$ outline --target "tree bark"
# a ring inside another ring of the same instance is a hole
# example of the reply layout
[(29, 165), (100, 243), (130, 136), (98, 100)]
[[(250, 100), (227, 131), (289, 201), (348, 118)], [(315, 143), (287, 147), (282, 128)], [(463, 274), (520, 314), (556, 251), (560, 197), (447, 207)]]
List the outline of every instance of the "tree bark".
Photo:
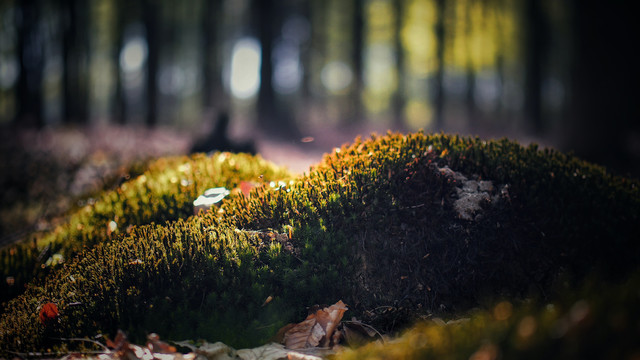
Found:
[(563, 132), (562, 149), (574, 151), (579, 156), (591, 161), (604, 164), (623, 173), (632, 172), (638, 158), (633, 156), (630, 150), (632, 140), (631, 133), (640, 134), (638, 98), (638, 69), (639, 57), (634, 45), (634, 34), (638, 34), (638, 25), (630, 2), (615, 1), (603, 6), (598, 1), (584, 0), (574, 0), (572, 3), (574, 44), (573, 49), (570, 115)]
[(38, 30), (38, 25), (40, 21), (40, 2), (36, 0), (24, 0), (19, 3), (16, 13), (17, 33), (17, 50), (20, 68), (17, 84), (17, 110), (14, 124), (18, 126), (34, 126), (39, 128), (44, 126), (44, 119), (42, 86), (44, 61), (44, 41), (41, 34)]
[(405, 102), (405, 83), (404, 48), (402, 42), (402, 33), (404, 13), (404, 0), (394, 0), (395, 16), (395, 29), (394, 40), (396, 60), (397, 82), (397, 88), (393, 100), (393, 111), (394, 117), (393, 122), (397, 129), (403, 128), (405, 124), (404, 112)]
[(82, 124), (88, 122), (88, 41), (88, 22), (86, 21), (88, 14), (87, 2), (83, 0), (68, 1), (59, 1), (63, 14), (61, 21), (63, 38), (63, 89), (64, 117), (63, 122), (68, 123)]
[(465, 100), (466, 104), (468, 126), (471, 129), (478, 123), (479, 117), (478, 109), (475, 98), (476, 84), (476, 75), (473, 62), (473, 56), (471, 43), (471, 39), (473, 34), (471, 13), (468, 9), (466, 12), (466, 23), (465, 34), (468, 42), (467, 47), (466, 81), (467, 84)]
[(353, 17), (353, 32), (352, 30), (353, 42), (352, 56), (353, 66), (353, 80), (352, 97), (353, 101), (352, 110), (352, 123), (358, 123), (363, 121), (362, 100), (362, 92), (363, 88), (362, 84), (363, 72), (363, 56), (362, 58), (364, 37), (363, 30), (364, 25), (363, 12), (363, 0), (354, 0)]
[(204, 4), (204, 9), (202, 13), (201, 25), (202, 33), (202, 60), (203, 78), (202, 103), (204, 108), (223, 108), (228, 100), (223, 99), (224, 95), (221, 72), (221, 65), (219, 59), (219, 50), (221, 46), (218, 41), (221, 28), (220, 24), (222, 20), (222, 0), (207, 0)]
[(158, 79), (160, 49), (159, 30), (158, 3), (152, 0), (144, 0), (143, 13), (146, 35), (148, 51), (147, 59), (146, 90), (146, 125), (153, 128), (157, 123), (158, 94), (157, 77)]
[(544, 75), (543, 68), (547, 56), (548, 42), (548, 26), (541, 8), (542, 4), (539, 0), (527, 0), (525, 5), (526, 17), (526, 26), (525, 30), (526, 38), (525, 67), (524, 114), (527, 124), (535, 134), (539, 135), (543, 133), (545, 129), (545, 125), (542, 116), (542, 83)]
[(128, 0), (116, 0), (114, 3), (116, 16), (114, 21), (115, 33), (114, 37), (115, 41), (112, 57), (116, 69), (115, 90), (112, 109), (112, 116), (116, 123), (122, 125), (126, 124), (127, 120), (127, 113), (124, 86), (122, 76), (122, 71), (120, 63), (120, 57), (124, 44), (124, 30), (126, 22), (125, 21), (126, 14), (125, 3)]
[(444, 126), (444, 102), (445, 98), (444, 89), (444, 74), (445, 68), (444, 58), (445, 36), (445, 28), (444, 24), (445, 20), (445, 0), (436, 0), (437, 10), (437, 20), (435, 28), (435, 32), (437, 44), (436, 55), (437, 63), (435, 98), (434, 105), (435, 109), (434, 114), (434, 125), (437, 130), (441, 130)]
[(282, 22), (277, 9), (277, 2), (272, 0), (254, 0), (253, 9), (253, 18), (257, 26), (258, 38), (261, 45), (261, 61), (260, 74), (261, 80), (258, 94), (257, 105), (258, 126), (264, 131), (273, 136), (288, 138), (294, 138), (299, 136), (299, 131), (289, 107), (287, 107), (279, 102), (276, 96), (273, 85), (273, 61), (272, 57), (273, 41)]

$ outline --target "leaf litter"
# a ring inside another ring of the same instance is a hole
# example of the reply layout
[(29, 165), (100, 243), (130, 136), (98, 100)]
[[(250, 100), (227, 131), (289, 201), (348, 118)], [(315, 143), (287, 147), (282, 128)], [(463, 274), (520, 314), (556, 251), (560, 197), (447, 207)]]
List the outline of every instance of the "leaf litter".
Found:
[[(289, 324), (280, 329), (272, 342), (255, 348), (237, 350), (221, 342), (209, 343), (205, 341), (194, 342), (190, 340), (169, 343), (161, 340), (158, 334), (152, 333), (147, 336), (147, 343), (143, 346), (130, 343), (124, 332), (119, 330), (113, 340), (107, 339), (106, 346), (96, 342), (105, 349), (101, 352), (73, 353), (66, 355), (61, 359), (132, 360), (256, 360), (260, 359), (269, 360), (289, 359), (306, 360), (321, 360), (334, 353), (343, 345), (359, 345), (377, 340), (384, 341), (382, 336), (376, 329), (353, 318), (349, 321), (341, 321), (348, 308), (344, 301), (340, 300), (331, 306), (323, 307), (316, 305), (304, 321), (296, 324)], [(188, 353), (179, 352), (178, 348), (188, 349)]]

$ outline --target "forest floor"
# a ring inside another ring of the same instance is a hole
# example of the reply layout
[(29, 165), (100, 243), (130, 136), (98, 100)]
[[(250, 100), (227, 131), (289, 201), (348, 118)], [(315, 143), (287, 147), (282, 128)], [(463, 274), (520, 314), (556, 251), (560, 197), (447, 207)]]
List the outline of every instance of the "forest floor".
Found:
[[(63, 128), (52, 130), (10, 132), (0, 131), (0, 224), (0, 247), (25, 238), (29, 233), (51, 229), (61, 219), (61, 215), (74, 208), (80, 198), (91, 196), (100, 189), (114, 187), (126, 178), (126, 173), (133, 168), (139, 171), (146, 161), (163, 156), (187, 154), (196, 139), (193, 134), (168, 128), (149, 129), (141, 127), (125, 127), (110, 126), (78, 129)], [(384, 133), (385, 129), (366, 127), (352, 127), (347, 129), (321, 129), (303, 133), (299, 139), (287, 140), (278, 140), (260, 133), (251, 133), (252, 137), (233, 137), (235, 141), (253, 141), (257, 152), (265, 159), (286, 167), (292, 172), (301, 174), (308, 171), (309, 167), (321, 161), (324, 154), (341, 145), (351, 141), (357, 136), (368, 137), (371, 132)], [(521, 144), (527, 144), (534, 139), (516, 138)], [(483, 138), (492, 138), (482, 133)]]
[[(150, 129), (143, 127), (100, 126), (84, 128), (62, 128), (38, 130), (14, 130), (0, 129), (0, 223), (0, 246), (18, 241), (34, 231), (42, 231), (52, 226), (51, 220), (73, 208), (75, 200), (122, 181), (122, 177), (133, 166), (142, 166), (146, 161), (163, 156), (188, 154), (197, 137), (191, 133), (169, 128)], [(283, 166), (295, 173), (308, 172), (309, 166), (320, 161), (323, 153), (353, 138), (335, 136), (323, 138), (308, 138), (303, 141), (280, 141), (259, 135), (252, 138), (258, 153), (266, 159)]]
[[(0, 241), (1, 246), (20, 240), (33, 231), (44, 231), (52, 226), (51, 219), (71, 209), (78, 198), (88, 196), (102, 188), (119, 183), (127, 170), (134, 166), (141, 166), (144, 162), (157, 157), (188, 154), (191, 148), (200, 136), (191, 132), (165, 127), (151, 129), (140, 126), (104, 126), (81, 128), (59, 128), (38, 130), (9, 130), (0, 127)], [(367, 137), (372, 133), (384, 134), (388, 130), (382, 126), (356, 125), (342, 128), (329, 127), (304, 130), (298, 139), (282, 139), (253, 130), (235, 131), (229, 140), (233, 143), (250, 142), (263, 158), (299, 174), (309, 171), (310, 166), (319, 163), (325, 154), (358, 136)], [(535, 140), (518, 136), (519, 141), (525, 144)], [(487, 139), (493, 137), (486, 134), (479, 134)]]

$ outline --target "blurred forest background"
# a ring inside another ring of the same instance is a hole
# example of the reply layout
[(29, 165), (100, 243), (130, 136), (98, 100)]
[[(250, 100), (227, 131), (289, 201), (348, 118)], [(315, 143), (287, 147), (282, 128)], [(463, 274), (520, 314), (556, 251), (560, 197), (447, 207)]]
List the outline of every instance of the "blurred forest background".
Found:
[(508, 136), (538, 142), (575, 153), (624, 174), (638, 175), (640, 140), (638, 89), (637, 21), (629, 1), (552, 0), (254, 0), (0, 0), (0, 126), (7, 135), (16, 129), (118, 126), (162, 128), (196, 137), (210, 130), (221, 112), (230, 113), (230, 136), (246, 140), (262, 136), (306, 143), (323, 133), (347, 134), (385, 129), (443, 131), (494, 137)]

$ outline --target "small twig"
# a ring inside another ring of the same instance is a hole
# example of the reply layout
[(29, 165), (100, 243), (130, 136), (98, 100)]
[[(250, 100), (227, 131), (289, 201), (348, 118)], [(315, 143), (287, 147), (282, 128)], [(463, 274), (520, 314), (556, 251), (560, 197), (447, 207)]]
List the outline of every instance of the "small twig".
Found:
[(52, 339), (63, 341), (74, 341), (89, 342), (94, 344), (97, 345), (105, 350), (105, 351), (110, 352), (110, 350), (107, 346), (103, 344), (98, 341), (89, 339), (81, 338), (54, 338)]
[(261, 326), (255, 327), (256, 330), (260, 330), (269, 328), (277, 324), (275, 323), (270, 323), (272, 324), (268, 324)]
[(343, 323), (354, 324), (360, 325), (360, 326), (368, 328), (372, 330), (379, 336), (383, 343), (385, 343), (384, 337), (382, 335), (379, 331), (372, 326), (361, 322), (359, 321), (350, 321), (346, 320), (348, 321), (343, 321)]
[[(36, 352), (28, 352), (24, 353), (12, 351), (7, 350), (6, 352), (22, 358), (29, 358), (38, 357), (42, 358), (51, 357), (59, 358), (63, 356), (74, 354), (105, 354), (105, 351), (97, 351), (75, 352), (52, 352), (48, 353)], [(110, 353), (110, 351), (107, 352)]]
[(379, 306), (374, 309), (374, 311), (376, 311), (380, 309), (397, 309), (393, 306), (390, 306), (386, 305), (387, 306)]

